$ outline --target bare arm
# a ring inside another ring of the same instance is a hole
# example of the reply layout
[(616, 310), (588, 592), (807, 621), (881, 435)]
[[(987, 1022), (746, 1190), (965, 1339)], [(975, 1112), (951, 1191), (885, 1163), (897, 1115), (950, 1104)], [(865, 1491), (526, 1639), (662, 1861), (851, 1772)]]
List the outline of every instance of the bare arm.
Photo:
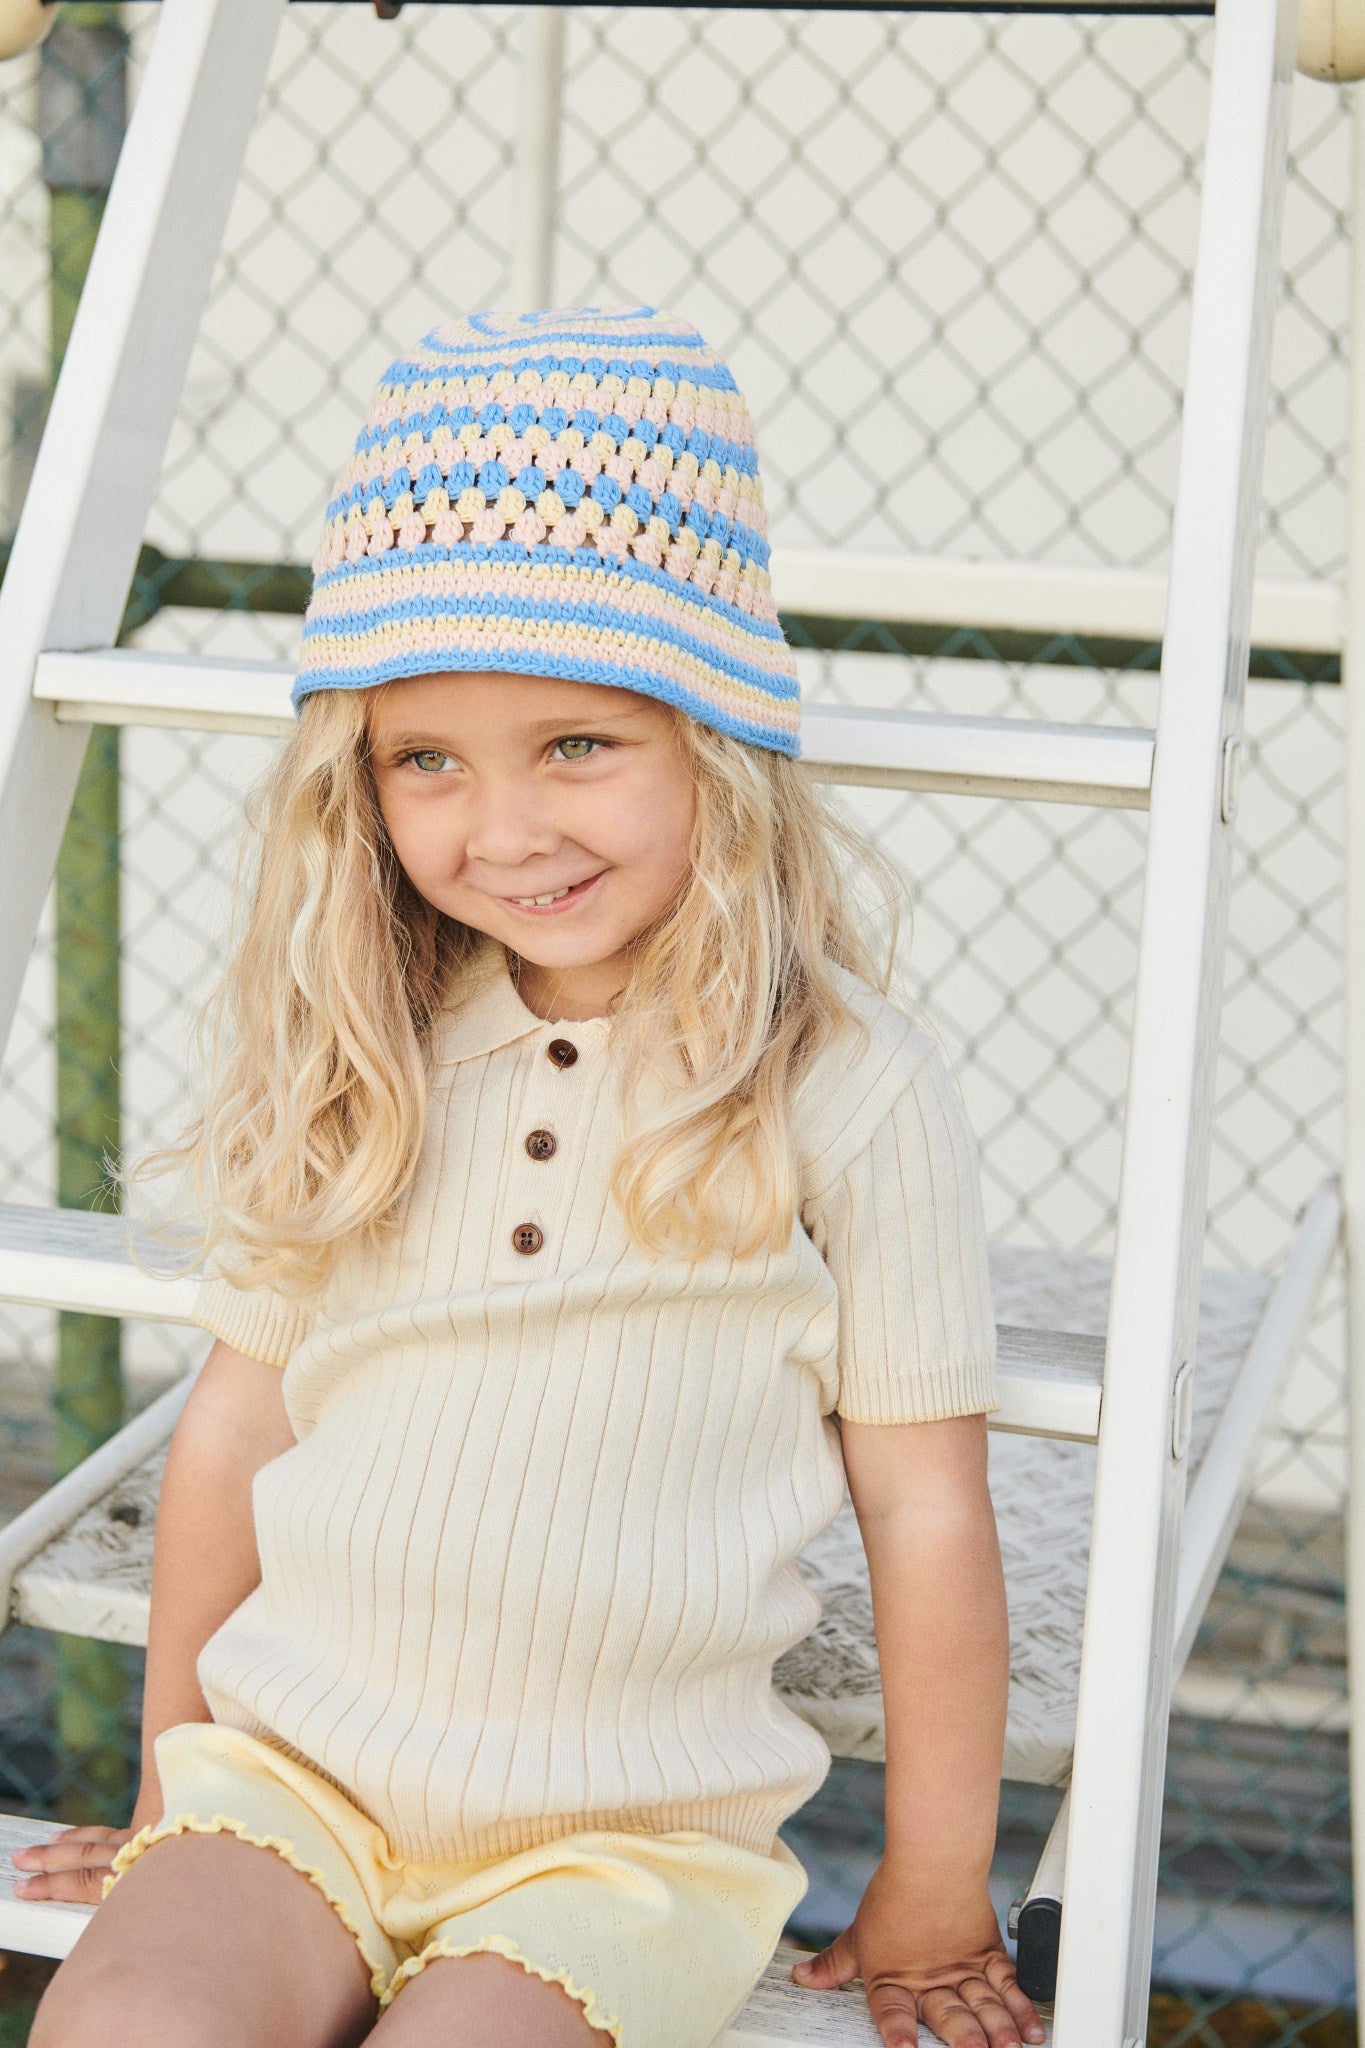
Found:
[(197, 1657), (205, 1642), (260, 1581), (253, 1515), (252, 1481), (257, 1471), (297, 1441), (283, 1405), (281, 1369), (234, 1349), (220, 1339), (213, 1343), (172, 1435), (157, 1508), (142, 1727), (141, 1783), (129, 1830), (82, 1826), (14, 1858), (34, 1874), (22, 1896), (95, 1903), (115, 1849), (143, 1826), (161, 1818), (161, 1798), (154, 1757), (155, 1738), (165, 1729), (180, 1722), (212, 1719), (196, 1676)]
[(1015, 1985), (989, 1895), (988, 1879), (995, 1838), (1008, 1680), (1007, 1610), (995, 1522), (987, 1482), (985, 1417), (979, 1413), (940, 1421), (879, 1425), (841, 1422), (846, 1472), (868, 1560), (886, 1720), (886, 1848), (852, 1927), (799, 1974), (820, 1988), (862, 1976), (873, 2018), (887, 2043), (914, 2042), (920, 2018), (955, 2048), (1011, 2048), (1043, 2037), (1036, 2011)]
[(996, 1528), (986, 1480), (987, 1434), (983, 1415), (884, 1427), (842, 1423), (846, 1470), (869, 1564), (876, 1637), (886, 1715), (886, 1855), (920, 1876), (929, 1896), (985, 1890), (995, 1838), (1008, 1682), (1008, 1623)]
[(281, 1395), (282, 1370), (231, 1347), (219, 1338), (209, 1352), (171, 1440), (157, 1510), (142, 1727), (142, 1783), (133, 1818), (135, 1828), (160, 1816), (160, 1797), (154, 1759), (154, 1740), (164, 1729), (179, 1722), (212, 1719), (196, 1677), (196, 1659), (205, 1642), (260, 1581), (251, 1485), (256, 1471), (296, 1443)]

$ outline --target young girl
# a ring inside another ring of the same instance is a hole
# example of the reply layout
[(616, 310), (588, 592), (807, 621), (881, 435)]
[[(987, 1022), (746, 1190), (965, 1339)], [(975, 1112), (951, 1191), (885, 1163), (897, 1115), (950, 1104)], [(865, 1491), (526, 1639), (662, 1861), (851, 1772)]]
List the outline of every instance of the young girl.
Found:
[[(773, 605), (751, 421), (729, 371), (687, 323), (643, 307), (454, 319), (388, 369), (328, 510), (293, 699), (299, 721), (248, 813), (260, 839), (246, 922), (218, 991), (206, 1107), (178, 1148), (195, 1173), (204, 1326), (216, 1336), (172, 1439), (157, 1518), (140, 1789), (130, 1829), (79, 1827), (26, 1854), (27, 1896), (103, 1902), (39, 2006), (31, 2047), (335, 2048), (373, 2036), (387, 2048), (709, 2048), (746, 2002), (807, 1882), (777, 1829), (823, 1782), (829, 1749), (772, 1691), (772, 1664), (818, 1617), (795, 1561), (851, 1491), (868, 1553), (887, 1714), (886, 1849), (849, 1929), (795, 1975), (819, 1990), (861, 1982), (885, 2043), (916, 2043), (920, 2017), (954, 2048), (1016, 2048), (1044, 2033), (1006, 1958), (988, 1895), (1007, 1682), (1004, 1591), (986, 1478), (984, 1414), (995, 1404), (994, 1335), (974, 1140), (938, 1045), (886, 998), (896, 930), (895, 870), (823, 803), (798, 765), (798, 683)], [(843, 861), (861, 862), (891, 904), (886, 966), (858, 934)]]

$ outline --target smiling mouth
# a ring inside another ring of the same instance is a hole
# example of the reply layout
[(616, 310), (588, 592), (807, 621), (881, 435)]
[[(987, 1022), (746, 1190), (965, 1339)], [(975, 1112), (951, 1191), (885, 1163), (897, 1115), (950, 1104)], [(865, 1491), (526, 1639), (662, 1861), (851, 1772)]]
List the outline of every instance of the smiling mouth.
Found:
[(559, 890), (528, 897), (506, 896), (502, 900), (512, 906), (532, 911), (550, 909), (576, 900), (584, 895), (606, 870)]

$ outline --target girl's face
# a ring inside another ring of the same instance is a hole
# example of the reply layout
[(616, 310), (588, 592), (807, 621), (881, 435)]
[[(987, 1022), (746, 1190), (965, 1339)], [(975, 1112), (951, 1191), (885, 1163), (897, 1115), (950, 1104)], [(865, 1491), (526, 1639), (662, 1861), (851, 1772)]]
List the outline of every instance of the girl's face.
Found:
[[(440, 673), (388, 682), (373, 701), (370, 724), (372, 760), (380, 807), (399, 861), (419, 893), (445, 915), (500, 939), (522, 961), (518, 991), (531, 1010), (554, 1021), (601, 1015), (630, 978), (626, 945), (669, 905), (688, 878), (695, 795), (670, 708), (648, 696), (620, 687), (497, 673)], [(559, 899), (541, 906), (524, 900), (545, 895)]]

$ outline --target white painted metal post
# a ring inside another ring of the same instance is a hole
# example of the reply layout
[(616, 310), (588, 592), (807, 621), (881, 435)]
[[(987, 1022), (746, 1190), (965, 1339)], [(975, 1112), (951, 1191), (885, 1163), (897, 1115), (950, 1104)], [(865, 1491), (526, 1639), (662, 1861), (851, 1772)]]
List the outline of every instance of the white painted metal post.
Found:
[[(1347, 1389), (1349, 1434), (1346, 1565), (1353, 1860), (1357, 1986), (1365, 1988), (1365, 86), (1354, 89), (1351, 240), (1350, 409), (1347, 582), (1343, 671), (1345, 738), (1345, 1107), (1344, 1196), (1347, 1293)], [(1365, 2022), (1359, 2022), (1359, 2039), (1365, 2044)]]
[(1212, 1091), (1221, 998), (1229, 855), (1224, 749), (1240, 738), (1296, 15), (1294, 0), (1235, 0), (1217, 19), (1168, 600), (1102, 1412), (1064, 1895), (1054, 2048), (1139, 2048), (1145, 2037), (1187, 1447), (1175, 1386), (1192, 1362), (1205, 1225)]
[(117, 632), (250, 127), (259, 101), (284, 0), (165, 0), (138, 100), (122, 149), (0, 597), (0, 872), (5, 876), (5, 915), (0, 924), (0, 1044), (8, 1034), (88, 740), (89, 726), (57, 723), (51, 705), (31, 695), (36, 660), (42, 650), (108, 647)]
[(518, 145), (515, 228), (511, 288), (513, 311), (537, 310), (552, 304), (555, 213), (556, 209), (566, 8), (555, 3), (526, 8), (522, 109)]

